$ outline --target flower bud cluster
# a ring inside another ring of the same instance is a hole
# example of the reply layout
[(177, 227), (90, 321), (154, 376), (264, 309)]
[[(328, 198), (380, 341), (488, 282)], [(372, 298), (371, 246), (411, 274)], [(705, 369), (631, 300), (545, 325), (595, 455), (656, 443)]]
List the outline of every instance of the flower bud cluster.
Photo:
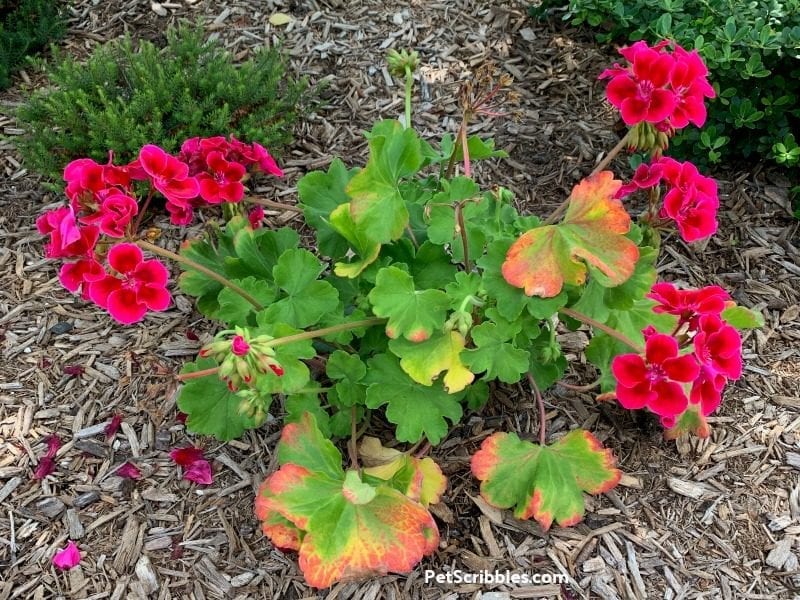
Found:
[(268, 335), (261, 335), (254, 337), (247, 328), (237, 327), (233, 330), (225, 330), (218, 333), (213, 341), (203, 347), (200, 352), (200, 356), (213, 358), (219, 365), (219, 375), (227, 384), (231, 391), (237, 391), (243, 383), (248, 386), (253, 387), (259, 375), (271, 372), (280, 377), (285, 373), (275, 356), (275, 352), (270, 343), (274, 338)]

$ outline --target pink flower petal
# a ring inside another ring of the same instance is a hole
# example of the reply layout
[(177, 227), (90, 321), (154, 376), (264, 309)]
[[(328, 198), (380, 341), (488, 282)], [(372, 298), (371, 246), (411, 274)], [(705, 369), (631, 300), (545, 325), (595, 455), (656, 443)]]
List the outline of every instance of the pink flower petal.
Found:
[(74, 542), (70, 540), (66, 548), (56, 553), (52, 559), (52, 564), (62, 570), (68, 570), (77, 566), (81, 559), (81, 555), (77, 546)]
[(130, 243), (121, 243), (115, 245), (109, 250), (108, 257), (108, 261), (111, 267), (118, 272), (124, 274), (133, 272), (143, 261), (143, 254), (141, 250), (137, 245)]
[(56, 467), (55, 462), (52, 457), (47, 456), (43, 456), (40, 460), (34, 472), (34, 478), (38, 480), (42, 480), (54, 472)]
[(143, 319), (147, 311), (145, 304), (139, 302), (136, 293), (132, 290), (123, 288), (112, 292), (108, 298), (107, 310), (112, 317), (121, 323), (126, 324), (133, 324)]
[(46, 457), (50, 458), (54, 458), (56, 455), (58, 450), (61, 446), (61, 442), (58, 436), (54, 434), (50, 434), (45, 440), (47, 447)]
[(109, 422), (104, 429), (106, 439), (110, 439), (116, 434), (120, 427), (122, 422), (122, 415), (119, 413), (115, 413), (112, 418)]
[(203, 485), (208, 485), (213, 483), (212, 471), (210, 463), (206, 460), (202, 459), (194, 462), (185, 470), (183, 477), (185, 479)]
[(133, 464), (129, 462), (126, 462), (117, 469), (116, 474), (121, 477), (125, 478), (134, 479), (138, 479), (141, 477), (141, 473), (139, 469)]

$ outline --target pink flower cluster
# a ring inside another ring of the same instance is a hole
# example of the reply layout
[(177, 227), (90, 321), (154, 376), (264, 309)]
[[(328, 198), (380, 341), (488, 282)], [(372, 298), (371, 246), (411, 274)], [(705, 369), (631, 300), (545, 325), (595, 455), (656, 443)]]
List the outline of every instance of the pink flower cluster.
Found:
[(600, 79), (608, 78), (607, 97), (610, 103), (619, 109), (624, 122), (628, 125), (635, 125), (641, 122), (653, 123), (660, 131), (673, 131), (687, 126), (690, 122), (699, 128), (704, 124), (707, 116), (705, 98), (715, 98), (715, 92), (708, 80), (708, 70), (696, 50), (688, 51), (676, 44), (663, 41), (650, 48), (645, 41), (640, 41), (621, 49), (620, 53), (629, 63), (624, 66), (617, 64), (601, 73)]
[[(646, 340), (644, 356), (635, 353), (616, 356), (612, 363), (612, 371), (617, 380), (616, 397), (622, 406), (629, 409), (646, 408), (660, 416), (664, 427), (671, 427), (690, 404), (698, 405), (703, 416), (713, 413), (720, 406), (722, 390), (729, 379), (738, 379), (742, 372), (741, 338), (737, 330), (722, 319), (721, 314), (730, 301), (730, 296), (719, 286), (710, 286), (695, 290), (680, 290), (670, 283), (659, 283), (654, 285), (648, 297), (656, 301), (654, 312), (676, 315), (680, 321), (671, 335), (657, 333), (651, 326), (643, 331)], [(685, 348), (689, 351), (680, 353)]]
[(648, 164), (644, 163), (638, 166), (631, 182), (621, 186), (616, 195), (618, 199), (640, 189), (647, 189), (658, 185), (663, 181), (666, 185), (666, 191), (659, 217), (670, 219), (674, 221), (683, 239), (688, 242), (698, 241), (714, 234), (718, 229), (717, 214), (719, 206), (718, 188), (715, 179), (700, 174), (696, 166), (690, 162), (680, 162), (668, 157), (662, 157)]
[[(48, 258), (70, 259), (60, 269), (59, 278), (64, 287), (105, 308), (113, 318), (127, 325), (140, 321), (148, 311), (163, 311), (170, 305), (171, 297), (166, 287), (169, 271), (156, 259), (145, 260), (140, 248), (133, 242), (136, 229), (149, 202), (140, 208), (135, 189), (140, 180), (150, 184), (150, 198), (155, 191), (163, 196), (173, 224), (186, 225), (191, 222), (195, 209), (203, 205), (240, 201), (244, 195), (244, 181), (248, 169), (278, 176), (284, 174), (266, 149), (257, 143), (246, 144), (231, 136), (229, 140), (223, 137), (193, 138), (185, 141), (178, 156), (172, 156), (156, 145), (144, 145), (136, 160), (126, 165), (113, 165), (113, 155), (104, 166), (88, 158), (72, 161), (64, 170), (65, 191), (69, 204), (47, 212), (37, 218), (37, 230), (50, 238), (44, 249)], [(105, 257), (98, 250), (101, 235), (117, 240), (125, 240), (112, 246)], [(264, 213), (250, 216), (255, 228)]]

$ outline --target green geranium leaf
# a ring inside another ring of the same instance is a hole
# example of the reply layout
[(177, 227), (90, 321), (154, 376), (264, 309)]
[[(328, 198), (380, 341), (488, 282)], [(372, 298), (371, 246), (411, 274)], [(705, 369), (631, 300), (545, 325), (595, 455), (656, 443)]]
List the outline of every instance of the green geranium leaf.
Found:
[(430, 337), (434, 330), (441, 329), (444, 324), (448, 303), (447, 295), (443, 291), (435, 289), (416, 291), (413, 277), (398, 267), (391, 266), (381, 269), (378, 273), (375, 286), (368, 296), (373, 308), (374, 314), (380, 317), (387, 317), (386, 334), (392, 339), (403, 336), (412, 341), (422, 341)]
[(588, 431), (575, 429), (551, 445), (543, 446), (522, 440), (514, 433), (496, 433), (484, 440), (479, 451), (472, 458), (471, 465), (474, 476), (481, 481), (481, 495), (490, 504), (503, 509), (515, 507), (514, 513), (517, 518), (526, 519), (533, 517), (547, 531), (554, 521), (562, 526), (574, 525), (582, 519), (585, 511), (583, 492), (598, 494), (607, 492), (618, 484), (622, 474), (615, 466), (615, 462), (610, 450), (603, 449), (602, 444)]
[(421, 342), (413, 342), (403, 339), (397, 339), (389, 341), (389, 347), (392, 352), (401, 359), (400, 364), (404, 371), (415, 381), (427, 386), (431, 386), (441, 373), (445, 373), (442, 381), (446, 390), (450, 393), (460, 392), (474, 380), (474, 374), (465, 367), (461, 359), (461, 354), (464, 349), (465, 341), (464, 337), (456, 331), (435, 334), (430, 338)]
[[(219, 307), (214, 316), (231, 326), (246, 326), (254, 323), (254, 316), (256, 310), (250, 302), (229, 288), (225, 287), (220, 291), (217, 299)], [(254, 277), (248, 277), (244, 279), (235, 279), (231, 281), (253, 297), (263, 306), (269, 306), (276, 296), (276, 291), (268, 282)]]
[(765, 322), (762, 314), (742, 306), (732, 306), (724, 310), (720, 317), (729, 324), (739, 330), (760, 328), (764, 326)]
[(347, 186), (346, 191), (350, 198), (350, 214), (357, 228), (372, 242), (381, 244), (400, 238), (409, 220), (409, 214), (398, 186), (401, 179), (417, 172), (423, 160), (419, 139), (413, 129), (404, 129), (398, 121), (384, 121), (376, 124), (369, 136), (370, 156), (365, 167), (351, 179)]
[[(226, 441), (240, 437), (246, 429), (254, 428), (261, 423), (240, 413), (241, 398), (229, 390), (228, 385), (215, 374), (186, 381), (181, 387), (177, 401), (178, 409), (187, 415), (186, 426), (191, 433), (210, 435), (222, 441)], [(217, 363), (211, 359), (199, 359), (184, 365), (180, 374), (185, 374), (216, 367)], [(272, 398), (266, 393), (262, 398), (267, 411)]]
[(298, 247), (299, 239), (298, 233), (292, 229), (283, 227), (277, 230), (263, 228), (256, 230), (247, 227), (238, 231), (233, 240), (234, 248), (242, 266), (248, 269), (251, 273), (269, 281), (273, 280), (273, 269), (277, 263), (280, 256), (287, 250)]
[(379, 354), (368, 361), (368, 373), (364, 380), (369, 386), (367, 393), (367, 406), (374, 409), (387, 404), (386, 415), (389, 421), (396, 425), (396, 436), (399, 441), (415, 443), (424, 435), (434, 445), (439, 443), (445, 436), (449, 429), (447, 419), (454, 423), (461, 419), (462, 409), (457, 396), (448, 394), (439, 383), (429, 386), (422, 385), (412, 380), (403, 370), (397, 358), (387, 354)]
[(351, 216), (350, 203), (341, 205), (334, 210), (330, 216), (330, 222), (333, 229), (346, 239), (356, 256), (346, 262), (336, 262), (335, 267), (335, 274), (341, 277), (354, 278), (358, 276), (371, 264), (376, 260), (380, 252), (381, 244), (372, 241), (363, 228), (358, 226)]
[(286, 323), (295, 327), (304, 328), (317, 324), (325, 314), (335, 310), (339, 305), (338, 292), (330, 283), (317, 279), (324, 269), (322, 263), (310, 252), (300, 249), (289, 249), (281, 255), (273, 271), (275, 283), (282, 291), (281, 298), (269, 306), (263, 313), (266, 321)]
[[(303, 359), (315, 358), (316, 353), (311, 340), (302, 340), (286, 344), (282, 344), (275, 347), (275, 357), (284, 370), (283, 376), (278, 376), (269, 370), (264, 374), (258, 374), (257, 387), (262, 393), (280, 393), (289, 394), (307, 387), (310, 382), (310, 373)], [(255, 335), (265, 334), (278, 338), (296, 334), (301, 331), (283, 323), (274, 323), (266, 318), (266, 311), (261, 311), (256, 318), (258, 328)]]
[[(366, 374), (366, 366), (358, 356), (337, 349), (329, 356), (326, 366), (326, 373), (330, 379), (336, 381), (334, 387), (336, 404), (345, 407), (364, 404), (366, 397), (366, 387), (360, 383)], [(329, 397), (333, 395), (329, 391)]]
[(511, 340), (520, 330), (520, 324), (515, 324), (486, 322), (472, 328), (471, 335), (476, 348), (463, 353), (463, 360), (473, 373), (485, 372), (486, 379), (499, 379), (506, 383), (516, 383), (529, 368), (529, 352), (515, 347)]
[(336, 259), (344, 257), (348, 249), (348, 240), (343, 237), (341, 232), (331, 225), (331, 215), (336, 208), (343, 204), (349, 203), (350, 199), (345, 190), (349, 182), (356, 173), (357, 169), (348, 170), (340, 159), (336, 158), (331, 163), (327, 173), (320, 171), (316, 171), (306, 174), (298, 183), (298, 192), (300, 203), (303, 209), (306, 222), (316, 230), (317, 246), (322, 254)]
[(323, 407), (318, 393), (303, 393), (301, 394), (294, 394), (287, 396), (284, 402), (284, 406), (286, 413), (284, 420), (284, 424), (300, 422), (305, 412), (313, 415), (316, 421), (318, 427), (323, 436), (330, 437), (331, 433), (330, 426), (330, 417)]

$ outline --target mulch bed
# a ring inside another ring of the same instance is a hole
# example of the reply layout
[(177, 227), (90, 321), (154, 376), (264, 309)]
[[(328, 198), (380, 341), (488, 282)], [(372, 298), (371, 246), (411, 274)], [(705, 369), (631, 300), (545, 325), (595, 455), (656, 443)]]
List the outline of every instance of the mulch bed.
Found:
[[(800, 527), (800, 225), (790, 217), (787, 184), (780, 174), (759, 169), (715, 173), (723, 190), (719, 233), (702, 247), (684, 245), (675, 235), (665, 241), (659, 276), (688, 285), (720, 284), (740, 303), (763, 312), (767, 325), (745, 335), (745, 376), (729, 388), (709, 439), (667, 443), (656, 424), (557, 385), (545, 394), (552, 434), (578, 425), (590, 429), (613, 450), (625, 475), (621, 486), (603, 496), (589, 498), (586, 519), (576, 527), (548, 531), (483, 504), (468, 468), (469, 455), (492, 431), (506, 427), (528, 435), (536, 422), (533, 400), (524, 388), (502, 388), (482, 413), (467, 417), (432, 454), (451, 479), (447, 494), (434, 510), (443, 536), (440, 551), (407, 576), (393, 575), (316, 592), (305, 585), (292, 556), (277, 552), (261, 534), (252, 510), (255, 488), (275, 464), (273, 452), (280, 431), (280, 417), (228, 444), (188, 436), (176, 418), (174, 373), (213, 331), (180, 294), (173, 308), (128, 328), (116, 325), (106, 315), (60, 288), (54, 263), (43, 259), (41, 240), (34, 227), (36, 215), (62, 198), (45, 191), (12, 150), (17, 129), (9, 109), (26, 98), (26, 84), (43, 85), (31, 71), (0, 97), (0, 172), (0, 570), (0, 600), (52, 598), (392, 598), (753, 598), (789, 598), (800, 585), (797, 550)], [(521, 98), (517, 118), (478, 123), (473, 129), (493, 136), (511, 157), (476, 165), (480, 183), (510, 187), (524, 211), (546, 215), (618, 138), (596, 74), (613, 60), (613, 48), (599, 47), (584, 35), (529, 21), (525, 2), (419, 2), (274, 1), (80, 1), (70, 3), (71, 29), (63, 47), (82, 57), (95, 45), (124, 34), (158, 40), (167, 24), (179, 18), (199, 19), (240, 58), (262, 44), (282, 43), (295, 70), (324, 85), (321, 103), (297, 126), (296, 141), (282, 158), (287, 177), (258, 191), (265, 197), (294, 203), (298, 178), (341, 155), (350, 166), (361, 163), (367, 150), (361, 133), (377, 118), (396, 118), (402, 111), (402, 85), (387, 75), (384, 59), (386, 48), (417, 48), (424, 64), (415, 107), (415, 126), (430, 140), (458, 127), (457, 83), (489, 60), (514, 77)], [(453, 569), (569, 574), (569, 584), (516, 587), (424, 584), (423, 571)], [(197, 442), (214, 461), (215, 483), (203, 488), (179, 479), (168, 449)], [(52, 433), (62, 438), (55, 475), (39, 483), (31, 475)], [(84, 557), (78, 568), (61, 573), (49, 561), (67, 539), (77, 540)], [(579, 364), (586, 335), (580, 332), (561, 335), (570, 358)], [(115, 477), (114, 470), (129, 459), (141, 467), (144, 476), (136, 482)], [(113, 441), (104, 439), (103, 426), (117, 413), (124, 415), (124, 425)], [(267, 20), (276, 11), (292, 14), (292, 24), (274, 28)], [(579, 366), (566, 380), (586, 384), (593, 373)], [(163, 222), (166, 246), (177, 247), (179, 233)], [(294, 223), (294, 213), (271, 214), (272, 225)], [(627, 173), (624, 159), (617, 160), (618, 173)]]

